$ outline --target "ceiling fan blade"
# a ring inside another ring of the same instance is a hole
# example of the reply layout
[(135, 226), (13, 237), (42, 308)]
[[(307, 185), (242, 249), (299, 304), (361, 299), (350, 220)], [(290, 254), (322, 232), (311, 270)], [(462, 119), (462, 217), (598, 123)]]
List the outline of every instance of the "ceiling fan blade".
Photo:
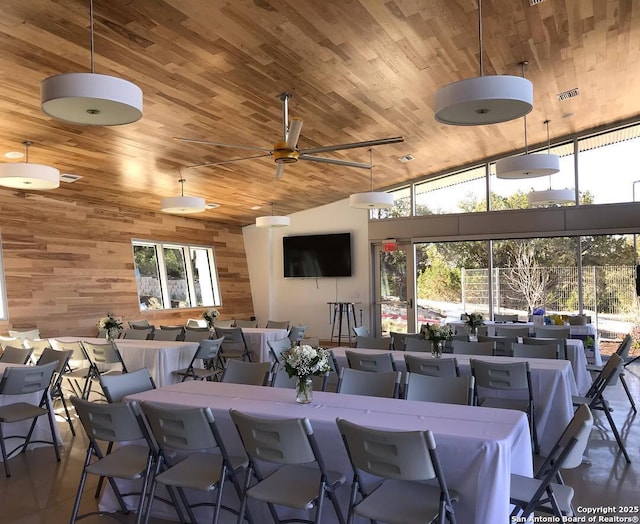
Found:
[(344, 166), (357, 168), (368, 169), (372, 168), (371, 164), (343, 160), (323, 157), (317, 157), (312, 155), (304, 154), (300, 154), (298, 158), (301, 160), (308, 160), (321, 163), (325, 163)]
[(293, 118), (290, 123), (288, 132), (287, 136), (286, 147), (288, 149), (294, 150), (296, 148), (297, 144), (301, 131), (303, 123), (301, 119), (297, 118)]
[(262, 158), (271, 156), (271, 153), (268, 154), (254, 155), (253, 156), (243, 157), (222, 161), (208, 162), (186, 166), (188, 168), (196, 168), (212, 166), (227, 164), (245, 160), (249, 160), (258, 158)]
[(404, 141), (404, 137), (391, 137), (393, 138), (388, 138), (352, 143), (306, 149), (307, 150), (300, 151), (301, 154), (311, 154), (336, 151), (350, 149), (366, 147), (371, 147), (389, 144), (399, 143)]
[(262, 148), (258, 147), (242, 145), (222, 143), (205, 140), (187, 138), (183, 137), (174, 137), (175, 140), (191, 143), (195, 143), (214, 146), (219, 147), (224, 147), (241, 149), (259, 151), (271, 153), (271, 149)]
[(276, 174), (275, 176), (276, 180), (280, 180), (284, 174), (285, 166), (285, 164), (283, 163), (278, 163), (276, 169)]

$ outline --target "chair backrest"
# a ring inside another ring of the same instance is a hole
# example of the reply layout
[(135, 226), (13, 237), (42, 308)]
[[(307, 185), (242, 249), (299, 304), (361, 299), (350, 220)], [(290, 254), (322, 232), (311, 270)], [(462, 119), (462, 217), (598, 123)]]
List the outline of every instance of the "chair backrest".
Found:
[(490, 341), (482, 342), (473, 342), (457, 340), (453, 340), (453, 353), (456, 354), (477, 355), (486, 356), (492, 356), (495, 351), (495, 343)]
[(305, 337), (306, 332), (308, 328), (308, 325), (293, 325), (290, 330), (288, 337), (292, 343), (297, 343)]
[(107, 342), (103, 344), (94, 344), (83, 340), (82, 344), (92, 364), (97, 366), (115, 364), (121, 364), (123, 368), (126, 373), (126, 367), (118, 350), (114, 342)]
[(24, 342), (20, 339), (16, 337), (8, 337), (0, 336), (0, 348), (4, 349), (9, 346), (14, 347), (22, 347)]
[(30, 339), (28, 338), (23, 340), (24, 347), (30, 348), (32, 349), (31, 356), (31, 362), (35, 363), (39, 359), (43, 352), (47, 348), (51, 348), (51, 344), (48, 339)]
[(513, 357), (520, 358), (525, 358), (529, 359), (534, 358), (555, 359), (559, 359), (559, 350), (557, 344), (548, 344), (542, 345), (536, 344), (514, 343), (512, 345)]
[(92, 440), (112, 442), (119, 442), (140, 440), (145, 438), (135, 414), (133, 403), (105, 403), (91, 402), (72, 396), (71, 401), (87, 435)]
[(417, 352), (431, 352), (431, 341), (420, 337), (405, 337), (405, 351), (410, 352), (410, 351)]
[(155, 384), (147, 368), (142, 368), (138, 370), (121, 374), (106, 374), (100, 375), (99, 379), (101, 386), (108, 403), (121, 402), (126, 396), (155, 389)]
[(41, 391), (45, 392), (49, 386), (53, 375), (58, 365), (58, 361), (54, 361), (38, 366), (10, 366), (4, 369), (4, 373), (0, 381), (0, 394), (7, 395), (23, 395)]
[(60, 374), (63, 372), (68, 362), (72, 355), (73, 351), (71, 350), (62, 351), (56, 350), (50, 347), (45, 347), (38, 359), (37, 364), (39, 366), (53, 362), (57, 363), (54, 373)]
[[(464, 324), (453, 324), (453, 335), (467, 335), (471, 334), (471, 329), (468, 325)], [(477, 335), (480, 336), (480, 335), (485, 336), (488, 334), (488, 326), (482, 325), (477, 327)]]
[(559, 359), (567, 359), (566, 343), (567, 345), (566, 339), (547, 338), (529, 337), (524, 337), (522, 340), (522, 344), (544, 346), (553, 345), (557, 347)]
[(199, 319), (189, 318), (184, 326), (189, 327), (208, 327), (207, 325), (207, 321), (203, 319)]
[(404, 356), (407, 371), (414, 374), (418, 374), (430, 376), (445, 377), (455, 377), (460, 375), (459, 370), (458, 363), (456, 358), (442, 358), (436, 359), (406, 354)]
[(152, 337), (154, 331), (154, 327), (149, 327), (145, 328), (129, 328), (124, 331), (121, 338), (125, 339), (136, 340), (146, 340)]
[(178, 407), (148, 402), (142, 402), (141, 407), (155, 440), (161, 449), (166, 449), (188, 451), (193, 451), (218, 448), (222, 441), (215, 426), (215, 419), (209, 407)]
[(345, 352), (349, 368), (363, 371), (376, 372), (391, 372), (396, 371), (396, 366), (391, 352), (383, 351), (376, 353), (365, 353), (347, 350)]
[(5, 363), (22, 364), (26, 364), (30, 357), (32, 350), (31, 348), (17, 347), (7, 346), (4, 350), (0, 356), (0, 362)]
[(616, 354), (622, 358), (623, 360), (628, 357), (629, 352), (631, 348), (633, 340), (633, 338), (630, 333), (626, 334), (616, 351)]
[(494, 342), (495, 346), (494, 356), (511, 356), (512, 352), (511, 346), (513, 342), (518, 342), (518, 338), (510, 336), (494, 336), (478, 335), (478, 342)]
[(585, 395), (593, 401), (591, 404), (593, 406), (594, 402), (599, 401), (605, 387), (610, 384), (616, 382), (623, 365), (623, 361), (621, 357), (614, 352), (609, 358), (597, 377), (595, 377), (591, 386)]
[(405, 396), (406, 400), (416, 400), (443, 403), (466, 405), (472, 405), (474, 396), (474, 383), (475, 381), (473, 376), (456, 377), (441, 377), (410, 373), (407, 373), (406, 381)]
[(341, 367), (337, 389), (338, 393), (362, 395), (390, 398), (397, 398), (399, 389), (401, 372), (386, 372), (374, 373)]
[(160, 329), (155, 329), (153, 336), (153, 340), (160, 341), (176, 341), (183, 340), (184, 336), (184, 326), (160, 326)]
[(291, 349), (292, 345), (292, 341), (288, 338), (283, 339), (273, 340), (274, 341), (268, 340), (267, 343), (269, 347), (269, 351), (270, 355), (275, 365), (281, 363), (281, 357), (282, 353)]
[(242, 328), (238, 327), (229, 328), (219, 327), (215, 327), (216, 338), (224, 338), (224, 344), (240, 344), (244, 345), (246, 344)]
[(312, 437), (313, 431), (308, 418), (278, 419), (265, 419), (246, 414), (232, 409), (230, 414), (239, 434), (246, 452), (249, 457), (258, 459), (277, 464), (306, 464), (318, 461), (317, 447)]
[(516, 314), (494, 314), (494, 321), (497, 322), (517, 322), (518, 320), (518, 315)]
[(234, 359), (228, 361), (221, 381), (225, 383), (231, 383), (251, 385), (261, 386), (267, 384), (271, 363), (267, 362), (246, 362)]
[(201, 342), (202, 340), (209, 339), (211, 335), (211, 332), (208, 327), (193, 327), (185, 326), (184, 339), (185, 342)]
[(228, 326), (222, 325), (216, 322), (215, 325), (219, 327), (228, 327), (251, 328), (257, 328), (258, 326), (258, 320), (250, 320), (236, 319), (234, 323), (233, 324)]
[(535, 326), (534, 330), (535, 332), (536, 338), (545, 338), (568, 339), (570, 336), (570, 326)]
[(356, 336), (356, 347), (362, 348), (373, 349), (379, 349), (390, 350), (393, 342), (393, 339), (389, 337), (368, 337)]
[(412, 338), (421, 339), (420, 334), (414, 333), (407, 333), (395, 332), (391, 331), (390, 336), (392, 340), (392, 349), (398, 351), (404, 351), (405, 349), (406, 340)]
[(282, 388), (287, 388), (291, 389), (296, 387), (297, 380), (295, 376), (289, 377), (287, 373), (282, 366), (277, 366), (273, 372), (271, 381), (270, 385), (273, 387)]
[(352, 328), (356, 337), (360, 336), (365, 337), (369, 337), (371, 336), (369, 330), (364, 326), (355, 326)]
[(129, 321), (128, 323), (130, 328), (135, 329), (141, 329), (145, 330), (154, 327), (147, 321), (149, 320), (139, 320), (135, 321)]
[(216, 339), (207, 339), (200, 341), (199, 345), (194, 355), (193, 360), (199, 360), (208, 361), (216, 359), (220, 350), (222, 344), (225, 339), (221, 337)]
[(51, 346), (55, 349), (63, 351), (66, 350), (72, 350), (73, 352), (70, 361), (86, 361), (88, 358), (81, 341), (63, 342), (57, 339), (50, 339)]
[[(553, 449), (547, 458), (548, 463), (553, 457), (561, 462), (560, 469), (572, 469), (582, 465), (584, 452), (589, 440), (590, 433), (594, 422), (591, 410), (584, 404), (579, 406), (570, 422), (556, 443), (560, 450)], [(571, 446), (571, 441), (575, 442)]]
[(388, 479), (410, 481), (421, 481), (435, 478), (437, 474), (436, 467), (432, 458), (436, 448), (435, 440), (431, 431), (406, 431), (382, 430), (358, 425), (338, 417), (337, 423), (354, 470), (360, 470), (375, 476)]
[(530, 370), (528, 361), (522, 361), (510, 363), (505, 363), (489, 362), (477, 359), (470, 359), (472, 374), (475, 378), (476, 384), (476, 388), (483, 388), (505, 390), (523, 390), (530, 389)]
[(290, 322), (289, 320), (283, 321), (268, 320), (265, 327), (268, 329), (289, 329)]
[[(237, 325), (237, 321), (233, 319), (224, 319), (226, 320), (219, 319), (215, 319), (213, 324), (215, 325), (213, 326), (228, 327), (233, 327)], [(249, 327), (257, 327), (257, 321), (255, 326), (246, 326)], [(244, 327), (242, 326), (237, 326), (240, 327)]]
[(510, 326), (502, 325), (495, 325), (495, 335), (502, 337), (529, 337), (529, 326), (522, 326), (508, 325)]
[(40, 332), (38, 328), (32, 328), (34, 329), (20, 331), (12, 330), (8, 332), (10, 337), (17, 338), (23, 341), (27, 339), (40, 339), (41, 337)]

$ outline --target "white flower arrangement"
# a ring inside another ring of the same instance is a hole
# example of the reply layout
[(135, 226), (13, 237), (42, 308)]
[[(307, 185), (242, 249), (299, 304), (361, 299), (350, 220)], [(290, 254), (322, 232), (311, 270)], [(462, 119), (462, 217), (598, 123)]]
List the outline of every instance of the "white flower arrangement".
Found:
[(215, 319), (219, 316), (219, 312), (217, 309), (213, 308), (203, 312), (202, 316), (207, 323), (209, 328), (213, 327)]
[(329, 355), (328, 351), (322, 348), (314, 348), (308, 345), (296, 346), (282, 354), (284, 361), (285, 369), (289, 377), (298, 377), (321, 376), (332, 370), (329, 363)]
[(425, 324), (424, 333), (424, 337), (434, 342), (438, 342), (450, 339), (452, 335), (450, 326), (446, 325), (429, 324)]
[(99, 320), (97, 325), (100, 330), (105, 330), (109, 338), (118, 338), (123, 329), (123, 323), (122, 318), (116, 316), (108, 312), (107, 315)]

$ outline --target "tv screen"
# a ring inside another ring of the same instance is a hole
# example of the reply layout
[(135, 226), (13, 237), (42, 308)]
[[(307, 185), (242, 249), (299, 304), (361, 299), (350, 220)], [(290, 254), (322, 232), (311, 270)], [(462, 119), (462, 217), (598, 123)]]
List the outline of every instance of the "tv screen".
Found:
[(284, 277), (348, 277), (352, 275), (351, 262), (351, 233), (346, 233), (333, 234), (294, 236), (283, 237)]

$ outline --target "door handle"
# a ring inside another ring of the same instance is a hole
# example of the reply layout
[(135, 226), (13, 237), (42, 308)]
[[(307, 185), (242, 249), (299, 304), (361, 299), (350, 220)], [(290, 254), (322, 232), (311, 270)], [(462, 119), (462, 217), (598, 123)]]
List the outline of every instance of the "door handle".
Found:
[(409, 298), (407, 302), (408, 303), (408, 307), (409, 309), (413, 309), (413, 299), (411, 298)]

